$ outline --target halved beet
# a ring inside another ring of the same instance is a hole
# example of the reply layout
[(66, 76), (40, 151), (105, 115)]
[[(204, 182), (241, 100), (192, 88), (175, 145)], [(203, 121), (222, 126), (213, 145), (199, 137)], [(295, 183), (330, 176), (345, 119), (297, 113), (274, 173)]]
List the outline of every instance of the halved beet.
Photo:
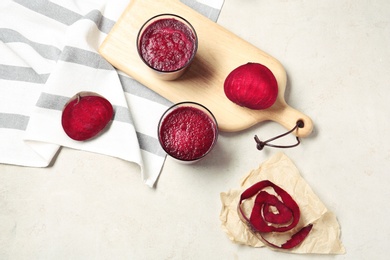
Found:
[(228, 99), (241, 106), (256, 110), (266, 109), (272, 106), (276, 101), (278, 93), (278, 86), (276, 78), (270, 69), (263, 65), (258, 63), (247, 63), (236, 68), (232, 71), (229, 74), (226, 78), (224, 84), (224, 92)]
[(79, 92), (66, 103), (62, 112), (62, 116), (61, 120), (62, 126), (66, 134), (71, 138), (78, 141), (84, 141), (92, 138), (99, 134), (109, 123), (113, 116), (113, 107), (108, 100), (96, 93), (92, 92)]

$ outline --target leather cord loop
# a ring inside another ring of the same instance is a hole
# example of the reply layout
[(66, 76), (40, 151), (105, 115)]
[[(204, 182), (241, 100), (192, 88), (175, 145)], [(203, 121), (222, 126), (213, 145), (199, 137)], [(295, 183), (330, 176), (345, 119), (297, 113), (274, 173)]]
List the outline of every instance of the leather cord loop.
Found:
[(266, 146), (277, 148), (290, 148), (298, 146), (300, 144), (300, 140), (299, 137), (296, 137), (297, 143), (290, 145), (276, 145), (268, 143), (273, 141), (289, 134), (296, 130), (298, 128), (302, 128), (304, 127), (304, 123), (302, 120), (298, 120), (294, 128), (290, 130), (285, 133), (272, 138), (265, 141), (261, 141), (256, 134), (254, 138), (257, 144), (257, 149), (260, 150), (261, 150)]

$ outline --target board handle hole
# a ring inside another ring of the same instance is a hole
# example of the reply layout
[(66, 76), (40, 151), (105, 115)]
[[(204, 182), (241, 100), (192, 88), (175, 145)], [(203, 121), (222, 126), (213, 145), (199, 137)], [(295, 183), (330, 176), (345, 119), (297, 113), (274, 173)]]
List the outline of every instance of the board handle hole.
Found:
[(304, 128), (305, 124), (303, 120), (301, 119), (296, 122), (296, 126), (299, 128)]

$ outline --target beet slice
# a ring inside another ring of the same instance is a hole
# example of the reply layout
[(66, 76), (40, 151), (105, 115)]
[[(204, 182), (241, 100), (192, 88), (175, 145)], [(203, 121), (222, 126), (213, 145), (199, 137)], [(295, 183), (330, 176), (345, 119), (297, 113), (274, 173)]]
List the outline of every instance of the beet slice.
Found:
[(113, 116), (113, 108), (111, 104), (108, 100), (96, 93), (92, 92), (79, 92), (66, 103), (62, 112), (62, 116), (61, 120), (62, 126), (66, 134), (71, 138), (78, 141), (84, 141), (92, 138), (99, 134), (109, 123)]
[[(264, 242), (270, 246), (282, 249), (290, 249), (295, 247), (298, 245), (307, 237), (311, 230), (313, 225), (311, 224), (301, 229), (282, 245), (276, 245), (268, 241), (264, 236), (266, 233), (275, 232), (286, 232), (297, 226), (300, 218), (300, 211), (299, 207), (292, 197), (284, 190), (270, 181), (266, 180), (257, 183), (245, 190), (241, 195), (238, 207), (238, 212), (241, 219), (250, 229), (254, 233)], [(249, 218), (246, 216), (241, 206), (244, 200), (254, 197), (256, 196), (252, 210)], [(264, 190), (264, 188), (271, 187), (277, 195), (271, 194)]]

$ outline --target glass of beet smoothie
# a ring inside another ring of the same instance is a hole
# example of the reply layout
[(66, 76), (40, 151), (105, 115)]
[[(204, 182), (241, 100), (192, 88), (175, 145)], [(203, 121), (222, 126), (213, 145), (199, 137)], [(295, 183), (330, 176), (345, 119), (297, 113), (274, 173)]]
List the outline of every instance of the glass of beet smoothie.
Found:
[(172, 14), (160, 14), (149, 19), (141, 28), (137, 37), (137, 48), (140, 56), (144, 63), (154, 71), (158, 77), (164, 80), (174, 80), (181, 76), (189, 66), (194, 58), (197, 50), (198, 43), (196, 31), (189, 22), (180, 16)]
[(181, 162), (186, 163), (190, 163), (198, 161), (209, 153), (215, 145), (218, 137), (218, 127), (217, 122), (212, 112), (202, 105), (194, 102), (187, 101), (178, 103), (167, 109), (162, 116), (158, 125), (158, 132), (159, 142), (168, 155)]

